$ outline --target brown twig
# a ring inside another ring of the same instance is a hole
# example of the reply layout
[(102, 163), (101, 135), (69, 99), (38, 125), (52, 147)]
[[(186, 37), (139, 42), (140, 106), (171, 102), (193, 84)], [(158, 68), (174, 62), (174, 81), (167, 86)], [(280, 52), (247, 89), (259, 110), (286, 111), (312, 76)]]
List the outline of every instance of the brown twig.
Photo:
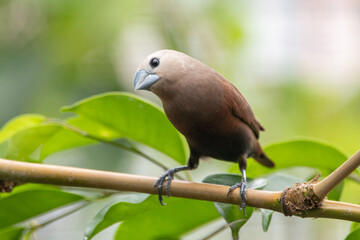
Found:
[[(156, 178), (119, 173), (69, 167), (41, 164), (22, 162), (0, 159), (0, 179), (5, 179), (15, 181), (51, 184), (69, 186), (86, 187), (117, 190), (122, 191), (129, 191), (155, 194), (158, 192), (152, 188)], [(237, 204), (241, 201), (238, 188), (227, 198), (228, 186), (188, 182), (173, 180), (170, 191), (172, 196), (179, 197), (226, 203)], [(360, 206), (352, 204), (324, 200), (322, 205), (318, 208), (297, 216), (310, 217), (333, 218), (360, 222)], [(278, 212), (282, 211), (280, 202), (281, 192), (275, 192), (249, 189), (247, 192), (247, 205), (260, 208), (270, 209)]]

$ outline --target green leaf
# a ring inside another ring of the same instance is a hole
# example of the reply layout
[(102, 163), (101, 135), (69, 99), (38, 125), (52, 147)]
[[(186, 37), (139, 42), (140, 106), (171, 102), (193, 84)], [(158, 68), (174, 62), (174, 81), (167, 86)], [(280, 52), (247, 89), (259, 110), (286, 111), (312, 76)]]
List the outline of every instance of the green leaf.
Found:
[(53, 189), (52, 191), (47, 188), (42, 189), (27, 190), (11, 193), (8, 195), (1, 195), (5, 197), (0, 199), (0, 228), (7, 227), (24, 221), (49, 211), (69, 204), (78, 201), (83, 200), (82, 196)]
[(122, 137), (122, 135), (118, 132), (114, 131), (104, 125), (100, 124), (97, 122), (85, 117), (79, 116), (78, 116), (70, 118), (65, 121), (72, 126), (76, 127), (77, 129), (82, 130), (89, 134), (93, 136), (95, 136), (101, 139), (108, 140), (112, 140), (117, 139)]
[(3, 240), (20, 240), (25, 230), (25, 228), (21, 227), (14, 227), (12, 228), (7, 228), (0, 230), (0, 239)]
[[(286, 168), (296, 166), (303, 166), (320, 169), (323, 176), (327, 175), (344, 163), (349, 157), (346, 153), (329, 144), (316, 140), (302, 139), (300, 140), (296, 140), (279, 143), (271, 145), (265, 148), (265, 151), (271, 159), (274, 159), (277, 168)], [(344, 185), (343, 182), (328, 194), (328, 198), (331, 200), (339, 200)]]
[(264, 232), (268, 232), (267, 231), (270, 225), (273, 213), (274, 213), (274, 211), (267, 209), (259, 209), (261, 210), (262, 218), (262, 227)]
[(351, 226), (351, 229), (349, 230), (353, 231), (359, 229), (360, 229), (360, 223), (356, 222), (353, 222)]
[[(275, 162), (275, 168), (267, 168), (253, 161), (248, 161), (248, 166), (247, 170), (248, 176), (257, 176), (281, 169), (286, 168), (302, 166), (303, 167), (307, 167), (319, 169), (326, 175), (334, 170), (350, 157), (342, 151), (331, 145), (318, 140), (308, 139), (296, 139), (272, 144), (264, 148), (265, 153)], [(239, 172), (238, 168), (238, 164), (235, 164), (231, 167), (230, 172), (237, 173)]]
[(151, 209), (157, 207), (159, 203), (153, 199), (155, 197), (147, 197), (150, 195), (144, 194), (137, 194), (129, 196), (119, 202), (110, 204), (101, 210), (87, 226), (85, 230), (85, 237), (90, 240), (98, 233), (108, 227), (114, 224), (125, 220), (130, 217), (134, 216), (143, 212)]
[[(247, 221), (251, 216), (253, 212), (254, 208), (252, 207), (246, 207), (246, 217), (242, 210), (237, 205), (221, 203), (213, 202), (216, 208), (220, 215), (224, 218), (231, 228), (232, 234), (233, 239), (238, 239), (239, 232), (241, 228)], [(205, 183), (219, 184), (231, 186), (237, 183), (241, 182), (241, 175), (231, 174), (213, 174), (215, 175), (210, 175), (206, 177), (203, 181)], [(264, 187), (266, 185), (266, 181), (263, 179), (254, 180), (248, 179), (248, 188), (252, 189), (256, 189)]]
[(0, 158), (4, 158), (6, 157), (8, 145), (6, 141), (5, 143), (0, 143)]
[(239, 239), (239, 232), (241, 228), (248, 220), (252, 215), (254, 208), (252, 207), (246, 207), (246, 216), (244, 215), (243, 210), (239, 208), (239, 206), (231, 204), (219, 203), (214, 203), (215, 206), (220, 215), (224, 218), (229, 225), (231, 229), (233, 239)]
[(207, 202), (177, 198), (169, 198), (166, 207), (161, 206), (156, 195), (152, 195), (146, 198), (146, 194), (136, 194), (121, 200), (122, 201), (107, 206), (99, 212), (86, 228), (85, 233), (85, 238), (90, 239), (104, 229), (118, 222), (123, 222), (118, 229), (116, 234), (115, 239), (127, 239), (158, 239), (162, 238), (169, 239), (177, 239), (183, 234), (218, 217), (219, 216), (212, 204)]
[[(56, 122), (45, 121), (45, 117), (38, 115), (27, 115), (12, 119), (0, 133), (5, 141), (0, 144), (0, 152), (1, 156), (10, 159), (24, 161), (35, 161), (40, 162), (49, 155), (56, 152), (67, 149), (96, 143), (96, 141), (85, 137), (68, 129), (65, 128), (60, 124)], [(90, 125), (90, 126), (80, 119), (71, 118), (66, 121), (70, 124), (81, 124), (88, 127), (88, 128), (97, 129)]]
[(15, 187), (12, 192), (8, 192), (0, 193), (0, 198), (2, 198), (17, 194), (23, 192), (37, 190), (59, 190), (59, 187), (58, 187), (54, 185), (39, 184), (31, 183), (26, 183)]
[[(115, 136), (128, 138), (142, 143), (168, 155), (180, 163), (185, 164), (188, 153), (188, 149), (186, 141), (172, 125), (166, 117), (164, 113), (160, 108), (146, 100), (130, 93), (116, 92), (112, 92), (91, 97), (76, 103), (70, 106), (66, 106), (62, 110), (68, 112), (74, 112), (81, 117), (99, 125), (106, 129), (108, 134)], [(98, 135), (102, 133), (92, 133)]]
[(281, 168), (285, 168), (297, 166), (305, 166), (314, 168), (318, 168), (330, 172), (340, 166), (343, 162), (347, 160), (348, 155), (335, 147), (323, 142), (317, 140), (303, 139), (293, 140), (274, 144), (267, 146), (264, 150), (269, 157), (275, 161), (277, 169)]
[(30, 127), (35, 126), (45, 121), (45, 117), (43, 115), (33, 114), (25, 114), (14, 118), (5, 124), (0, 131), (0, 143), (1, 143), (8, 139), (16, 133), (22, 130)]
[[(24, 129), (18, 132), (5, 142), (2, 144), (6, 144), (6, 158), (14, 160), (27, 161), (31, 160), (30, 157), (41, 145), (61, 128), (60, 126), (53, 124), (45, 124)], [(35, 155), (34, 158), (39, 159)]]
[[(129, 218), (120, 225), (117, 231), (114, 239), (130, 239), (134, 240), (151, 239), (180, 239), (181, 236), (204, 224), (209, 222), (219, 217), (218, 213), (215, 209), (213, 204), (209, 202), (196, 200), (176, 198), (169, 198), (165, 207), (160, 205), (156, 196), (150, 196), (151, 200), (158, 206)], [(136, 205), (132, 207), (139, 207)]]
[[(213, 174), (204, 178), (202, 182), (207, 183), (217, 184), (231, 186), (237, 183), (241, 182), (241, 175), (237, 174)], [(253, 189), (260, 189), (266, 186), (267, 182), (264, 178), (254, 179), (249, 178), (247, 179), (248, 183), (248, 188)]]
[(286, 188), (291, 186), (296, 183), (299, 183), (307, 181), (306, 180), (302, 178), (300, 178), (290, 175), (282, 173), (273, 173), (273, 174), (265, 176), (264, 176), (266, 179), (268, 183), (267, 184), (263, 189), (263, 190), (274, 191), (282, 191)]
[[(20, 132), (29, 128), (39, 125), (45, 121), (45, 117), (41, 115), (33, 114), (24, 114), (26, 115), (21, 115), (12, 119), (5, 124), (0, 131), (0, 157), (7, 158), (12, 158), (17, 160), (18, 157), (23, 158), (27, 158), (27, 151), (22, 154), (22, 150), (16, 148), (17, 142), (20, 140), (18, 139), (11, 142), (10, 139), (15, 138), (14, 136)], [(28, 144), (25, 145), (28, 146)]]
[(69, 131), (65, 129), (60, 128), (50, 136), (49, 137), (46, 141), (44, 141), (41, 151), (39, 159), (41, 161), (43, 160), (50, 155), (57, 152), (77, 147), (84, 146), (97, 143), (95, 140), (89, 139), (75, 133)]
[(347, 235), (348, 236), (344, 239), (347, 240), (359, 240), (360, 238), (360, 229), (358, 229), (354, 231)]
[(340, 182), (327, 196), (327, 199), (336, 201), (340, 201), (339, 200), (343, 191), (344, 185), (344, 181)]
[[(48, 119), (40, 115), (23, 115), (13, 119), (6, 124), (0, 132), (0, 152), (0, 157), (16, 160), (41, 162), (46, 157), (54, 153), (71, 148), (83, 146), (97, 143), (96, 140), (83, 136), (82, 133), (89, 134), (104, 140), (109, 141), (124, 137), (136, 140), (140, 142), (148, 145), (172, 157), (180, 163), (185, 164), (188, 152), (187, 145), (184, 139), (171, 124), (167, 119), (163, 112), (157, 107), (133, 95), (125, 93), (110, 93), (93, 97), (82, 101), (68, 108), (67, 111), (72, 111), (80, 115), (66, 120), (64, 122), (56, 120)], [(69, 125), (69, 127), (64, 127), (64, 123)]]
[[(40, 159), (41, 161), (51, 154), (68, 149), (97, 143), (97, 141), (83, 136), (78, 133), (72, 131), (62, 127), (64, 126), (59, 126), (58, 130), (48, 137), (46, 141), (45, 140), (41, 149)], [(82, 119), (78, 117), (74, 118), (66, 119), (66, 123), (71, 125), (75, 127), (81, 124), (85, 129), (89, 129), (88, 133), (89, 132), (97, 130), (100, 132), (102, 132), (99, 126), (94, 126), (94, 124), (89, 124), (89, 122)]]

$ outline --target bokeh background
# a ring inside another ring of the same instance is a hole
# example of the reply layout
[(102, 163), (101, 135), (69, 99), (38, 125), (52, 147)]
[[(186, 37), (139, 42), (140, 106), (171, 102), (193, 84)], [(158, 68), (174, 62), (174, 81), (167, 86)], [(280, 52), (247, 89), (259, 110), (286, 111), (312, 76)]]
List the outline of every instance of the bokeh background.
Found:
[[(317, 138), (335, 145), (352, 155), (360, 146), (360, 7), (359, 1), (321, 0), (288, 1), (284, 0), (258, 1), (219, 1), (213, 0), (189, 1), (144, 0), (126, 1), (111, 0), (107, 1), (90, 0), (84, 1), (62, 0), (55, 1), (37, 0), (0, 0), (0, 126), (15, 116), (25, 113), (38, 113), (53, 117), (67, 117), (59, 111), (60, 107), (92, 95), (109, 91), (124, 91), (133, 92), (133, 75), (140, 61), (151, 52), (165, 48), (179, 50), (198, 59), (214, 68), (237, 86), (250, 103), (256, 115), (267, 130), (260, 138), (263, 145), (301, 136)], [(343, 239), (349, 231), (349, 223), (329, 220), (307, 220), (283, 217), (275, 214), (273, 222), (268, 233), (262, 233), (259, 216), (254, 218), (242, 229), (241, 234), (256, 239), (303, 239), (305, 231), (308, 235), (307, 239)], [(92, 146), (57, 154), (47, 159), (47, 163), (71, 165), (157, 176), (162, 172), (144, 160), (110, 147), (102, 146)], [(96, 212), (103, 206), (99, 202), (99, 209), (88, 209), (51, 225), (39, 232), (39, 239), (80, 239), (84, 228)], [(204, 163), (195, 179), (199, 179), (208, 172), (215, 173), (230, 168), (227, 163), (210, 160)], [(359, 203), (360, 197), (357, 192), (342, 200)], [(160, 104), (159, 100), (150, 93), (137, 92), (142, 95)], [(226, 231), (212, 239), (227, 239), (231, 234)], [(110, 239), (112, 228), (96, 239)], [(345, 191), (354, 191), (355, 186), (348, 185)], [(196, 233), (187, 239), (200, 239)]]

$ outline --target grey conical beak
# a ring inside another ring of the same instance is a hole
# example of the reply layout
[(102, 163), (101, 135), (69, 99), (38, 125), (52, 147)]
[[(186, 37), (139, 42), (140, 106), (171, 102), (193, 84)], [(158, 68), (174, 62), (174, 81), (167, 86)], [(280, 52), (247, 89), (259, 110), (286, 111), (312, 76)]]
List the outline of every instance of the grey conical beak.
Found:
[(134, 86), (135, 90), (149, 90), (152, 84), (153, 85), (160, 77), (155, 74), (151, 73), (148, 72), (148, 71), (141, 69), (136, 72), (134, 78)]

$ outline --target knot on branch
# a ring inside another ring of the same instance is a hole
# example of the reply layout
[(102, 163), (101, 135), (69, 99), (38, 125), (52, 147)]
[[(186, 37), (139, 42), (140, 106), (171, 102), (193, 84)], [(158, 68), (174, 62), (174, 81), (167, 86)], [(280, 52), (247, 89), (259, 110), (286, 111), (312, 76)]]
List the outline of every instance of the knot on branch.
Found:
[(0, 180), (0, 192), (3, 193), (8, 192), (12, 192), (13, 188), (17, 185), (19, 185), (16, 182), (4, 180)]
[(283, 192), (281, 196), (281, 202), (282, 210), (285, 216), (300, 215), (307, 212), (312, 209), (316, 208), (320, 205), (321, 201), (315, 194), (313, 188), (313, 184), (317, 182), (321, 174), (318, 174), (317, 176), (308, 182), (302, 183), (295, 183), (292, 187), (286, 188)]

